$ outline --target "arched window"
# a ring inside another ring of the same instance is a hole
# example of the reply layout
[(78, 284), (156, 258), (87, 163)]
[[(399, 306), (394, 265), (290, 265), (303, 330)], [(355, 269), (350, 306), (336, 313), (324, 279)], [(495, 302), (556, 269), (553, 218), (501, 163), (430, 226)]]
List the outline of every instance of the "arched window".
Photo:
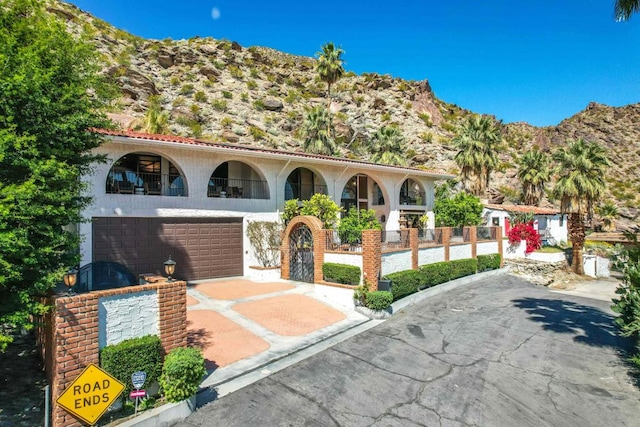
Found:
[(244, 163), (236, 161), (229, 161), (223, 163), (214, 170), (209, 180), (207, 192), (208, 197), (231, 198), (260, 199), (269, 199), (268, 183), (261, 179), (260, 175), (250, 166)]
[(327, 194), (327, 187), (323, 183), (322, 178), (317, 175), (311, 170), (304, 168), (297, 168), (290, 173), (285, 184), (285, 200), (290, 200), (294, 199), (303, 200), (309, 200), (315, 193), (323, 194)]
[(403, 182), (400, 191), (399, 203), (402, 205), (420, 205), (420, 206), (425, 204), (425, 194), (421, 186), (415, 181), (411, 179), (408, 179)]
[(130, 153), (117, 160), (109, 171), (106, 184), (106, 193), (118, 194), (157, 195), (172, 196), (187, 196), (186, 180), (177, 168), (167, 159), (157, 155), (145, 153)]
[[(354, 207), (360, 210), (364, 210), (369, 209), (369, 205), (377, 205), (384, 204), (384, 198), (378, 184), (371, 178), (363, 174), (353, 175), (348, 181), (343, 189), (341, 199), (341, 206), (344, 210), (344, 212), (348, 212), (350, 208)], [(370, 185), (373, 192), (373, 197), (375, 199), (370, 201), (369, 194)]]

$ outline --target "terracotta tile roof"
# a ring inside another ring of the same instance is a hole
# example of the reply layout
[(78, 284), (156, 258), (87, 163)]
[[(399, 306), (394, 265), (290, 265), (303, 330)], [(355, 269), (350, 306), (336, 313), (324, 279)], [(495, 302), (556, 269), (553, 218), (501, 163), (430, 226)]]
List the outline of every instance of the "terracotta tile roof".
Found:
[(456, 177), (453, 175), (411, 167), (405, 167), (373, 163), (359, 160), (333, 157), (329, 156), (289, 151), (284, 151), (234, 144), (208, 141), (200, 139), (177, 136), (145, 133), (128, 130), (93, 129), (93, 131), (107, 136), (120, 137), (143, 141), (153, 141), (182, 144), (232, 150), (248, 153), (262, 153), (270, 155), (276, 155), (284, 157), (293, 157), (303, 159), (314, 159), (327, 162), (352, 164), (367, 167), (382, 168), (397, 172), (410, 172), (439, 179), (450, 179)]
[(534, 206), (522, 205), (511, 205), (487, 204), (484, 206), (488, 209), (504, 211), (520, 213), (531, 213), (539, 215), (555, 215), (560, 214), (560, 210), (553, 208), (546, 208)]

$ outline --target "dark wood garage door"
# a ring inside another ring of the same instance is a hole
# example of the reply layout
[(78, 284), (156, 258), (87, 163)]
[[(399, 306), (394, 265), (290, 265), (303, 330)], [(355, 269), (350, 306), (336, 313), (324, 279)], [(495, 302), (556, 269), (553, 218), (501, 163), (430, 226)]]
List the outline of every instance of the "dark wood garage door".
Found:
[(243, 275), (243, 237), (242, 218), (149, 218), (93, 217), (92, 255), (93, 261), (113, 261), (126, 265), (134, 274), (147, 273), (162, 274), (163, 262), (171, 255), (177, 264), (174, 277), (189, 280)]

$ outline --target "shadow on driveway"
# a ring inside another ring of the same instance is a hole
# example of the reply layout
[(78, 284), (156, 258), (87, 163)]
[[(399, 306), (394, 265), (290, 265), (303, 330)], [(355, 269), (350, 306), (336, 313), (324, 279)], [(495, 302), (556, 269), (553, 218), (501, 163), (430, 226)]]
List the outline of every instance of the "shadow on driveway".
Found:
[(541, 323), (544, 330), (548, 330), (561, 334), (573, 334), (573, 340), (590, 346), (615, 348), (629, 355), (633, 348), (632, 341), (620, 335), (617, 327), (614, 323), (614, 316), (594, 307), (580, 304), (571, 301), (541, 298), (524, 298), (513, 300), (516, 307), (523, 309), (529, 314), (531, 320)]

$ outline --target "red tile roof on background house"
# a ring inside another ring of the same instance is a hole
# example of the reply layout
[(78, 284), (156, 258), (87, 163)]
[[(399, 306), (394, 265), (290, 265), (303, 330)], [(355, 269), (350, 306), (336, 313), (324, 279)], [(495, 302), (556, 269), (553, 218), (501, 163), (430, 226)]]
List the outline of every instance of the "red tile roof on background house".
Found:
[(455, 177), (454, 175), (410, 167), (379, 164), (358, 160), (321, 155), (290, 151), (285, 151), (233, 144), (208, 141), (200, 139), (190, 138), (179, 136), (144, 133), (126, 130), (93, 129), (94, 132), (107, 136), (118, 137), (123, 137), (140, 140), (155, 141), (193, 145), (205, 147), (214, 147), (234, 150), (255, 153), (275, 154), (287, 157), (293, 157), (324, 160), (346, 163), (364, 166), (372, 166), (381, 167), (398, 170), (417, 172), (441, 179), (450, 179)]
[(491, 204), (487, 204), (484, 206), (488, 209), (520, 213), (532, 213), (536, 215), (555, 215), (560, 214), (560, 210), (553, 208), (545, 208), (536, 206), (520, 205), (505, 205)]

